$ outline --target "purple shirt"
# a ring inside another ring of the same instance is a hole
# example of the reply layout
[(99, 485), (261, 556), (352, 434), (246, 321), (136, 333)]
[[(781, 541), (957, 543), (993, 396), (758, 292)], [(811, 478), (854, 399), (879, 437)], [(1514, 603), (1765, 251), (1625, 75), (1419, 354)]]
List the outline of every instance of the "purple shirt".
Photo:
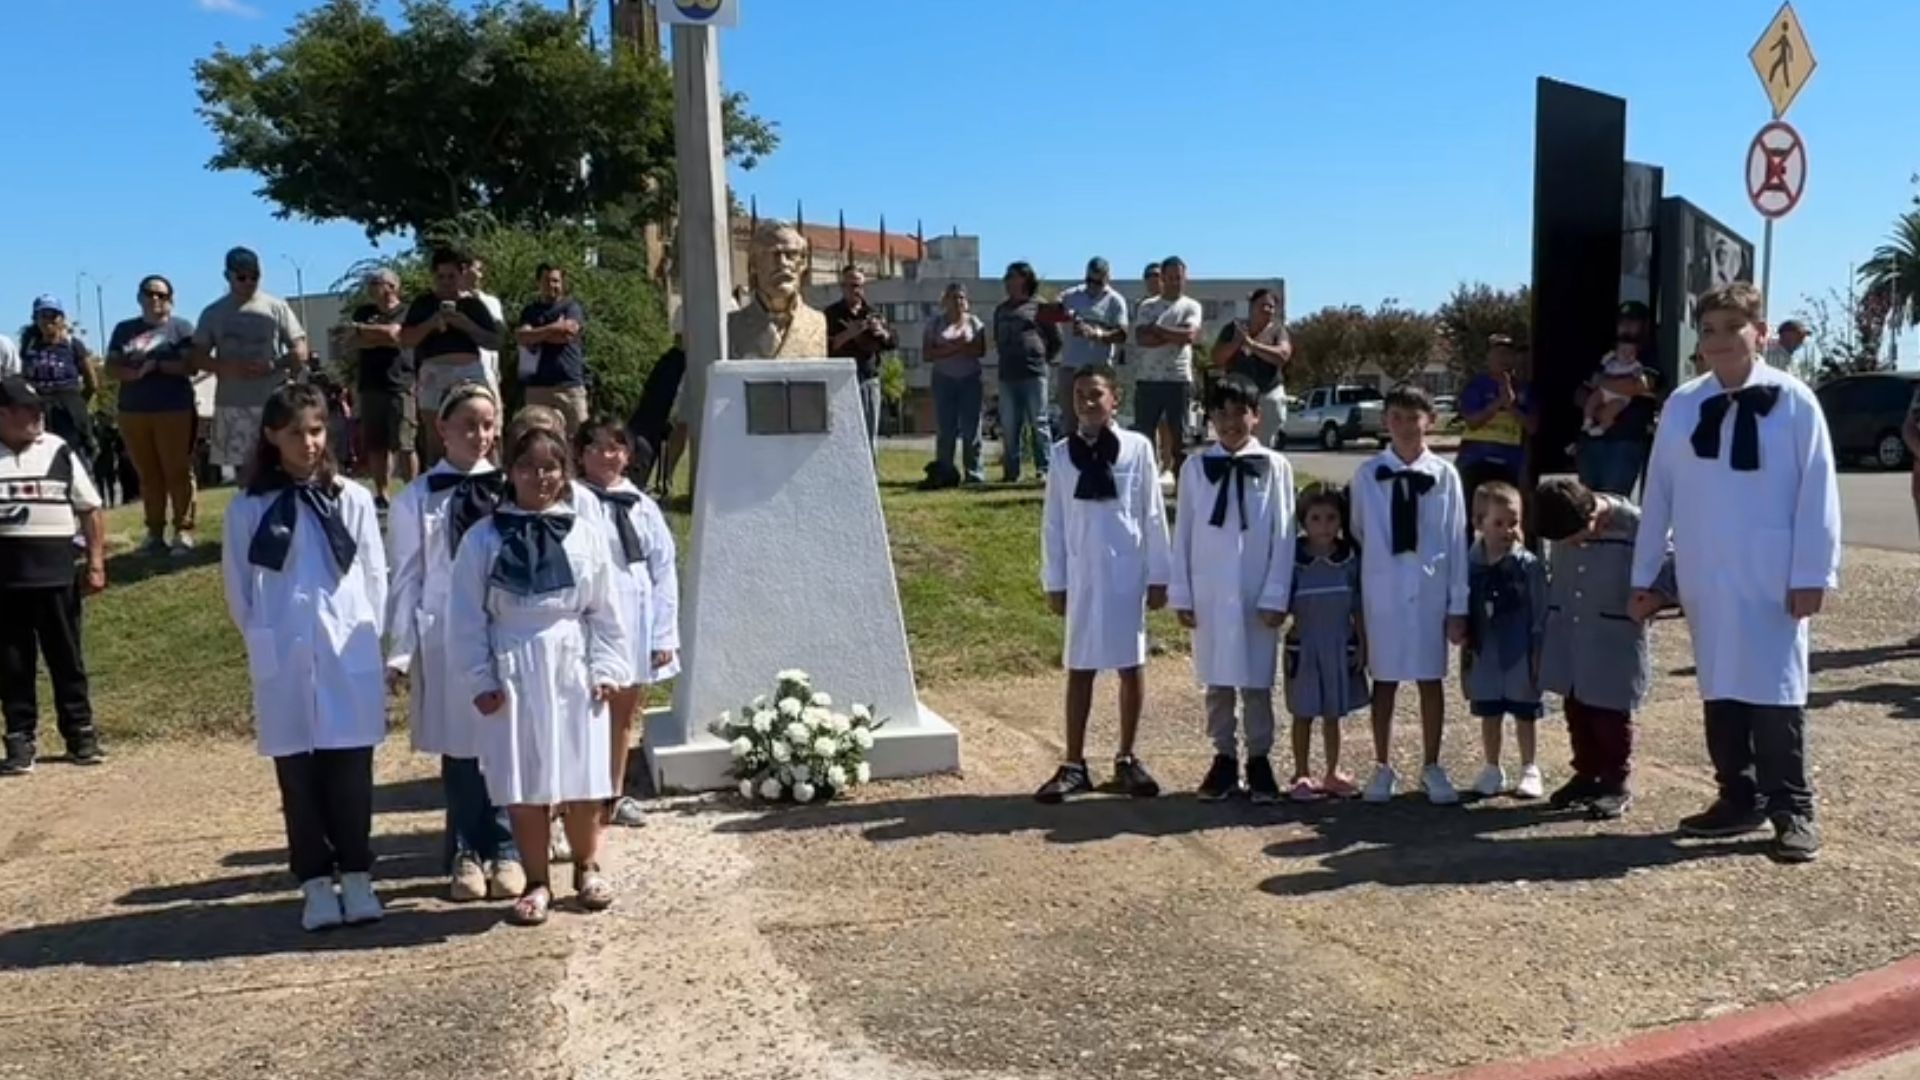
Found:
[[(1482, 463), (1496, 464), (1518, 470), (1524, 461), (1526, 437), (1522, 416), (1532, 416), (1535, 408), (1530, 386), (1516, 381), (1515, 398), (1518, 414), (1504, 410), (1478, 426), (1469, 425), (1463, 434), (1456, 461), (1459, 466)], [(1458, 396), (1457, 409), (1462, 417), (1485, 411), (1499, 398), (1499, 382), (1489, 374), (1482, 374), (1471, 380)]]

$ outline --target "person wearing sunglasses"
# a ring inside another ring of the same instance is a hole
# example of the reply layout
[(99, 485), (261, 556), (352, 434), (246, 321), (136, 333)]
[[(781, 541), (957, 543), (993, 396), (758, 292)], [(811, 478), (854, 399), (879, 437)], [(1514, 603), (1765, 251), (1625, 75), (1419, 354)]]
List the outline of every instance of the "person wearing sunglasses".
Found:
[(290, 304), (261, 288), (261, 267), (257, 253), (238, 246), (225, 255), (225, 275), (230, 292), (207, 307), (200, 316), (193, 337), (195, 370), (211, 372), (217, 377), (209, 452), (211, 464), (239, 471), (248, 464), (259, 435), (265, 405), (280, 387), (302, 375), (308, 364), (307, 334)]
[[(136, 294), (141, 314), (116, 324), (109, 339), (106, 370), (120, 385), (117, 411), (120, 431), (139, 481), (147, 533), (144, 554), (186, 556), (194, 547), (196, 496), (192, 459), (196, 417), (194, 392), (190, 379), (193, 323), (176, 315), (174, 287), (163, 275), (149, 275), (141, 280)], [(170, 548), (165, 537), (170, 502), (174, 539)]]
[(71, 327), (63, 304), (56, 296), (44, 295), (33, 301), (31, 323), (21, 331), (20, 354), (21, 374), (37, 392), (45, 406), (45, 429), (61, 438), (87, 462), (92, 462), (98, 449), (88, 403), (97, 390), (97, 374), (91, 352)]

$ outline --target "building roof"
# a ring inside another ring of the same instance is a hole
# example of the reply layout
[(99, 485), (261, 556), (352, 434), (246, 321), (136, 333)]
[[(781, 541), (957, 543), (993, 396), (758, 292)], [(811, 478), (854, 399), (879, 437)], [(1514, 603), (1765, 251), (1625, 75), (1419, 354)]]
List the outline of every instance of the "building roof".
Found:
[[(849, 227), (844, 230), (845, 244), (854, 255), (877, 256), (882, 252), (882, 235), (879, 231)], [(913, 235), (889, 230), (885, 236), (885, 250), (894, 260), (905, 261), (917, 260), (923, 257), (922, 245)], [(804, 234), (813, 250), (842, 251), (842, 233), (840, 227), (834, 224), (823, 225), (810, 222), (804, 225)], [(753, 227), (749, 219), (736, 217), (732, 226), (736, 233), (745, 234)]]

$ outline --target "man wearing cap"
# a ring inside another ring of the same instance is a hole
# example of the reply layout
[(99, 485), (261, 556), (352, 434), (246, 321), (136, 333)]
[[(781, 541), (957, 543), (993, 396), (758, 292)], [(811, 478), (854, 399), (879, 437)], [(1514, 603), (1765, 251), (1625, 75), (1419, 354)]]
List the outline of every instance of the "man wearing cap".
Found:
[[(0, 705), (5, 721), (4, 758), (0, 760), (0, 777), (23, 775), (33, 770), (37, 754), (37, 656), (46, 656), (59, 729), (72, 763), (95, 764), (103, 757), (91, 709), (82, 646), (80, 597), (105, 588), (104, 528), (98, 493), (74, 449), (44, 427), (45, 401), (24, 377), (12, 374), (0, 379), (0, 612)], [(74, 537), (84, 534), (86, 561), (84, 575), (76, 579)]]
[(366, 291), (369, 301), (353, 310), (351, 325), (358, 357), (356, 383), (360, 428), (368, 459), (377, 508), (386, 509), (389, 478), (403, 484), (414, 476), (416, 425), (413, 355), (399, 346), (401, 327), (408, 306), (400, 298), (400, 280), (393, 270), (381, 268), (368, 277)]
[(97, 390), (98, 380), (93, 358), (84, 342), (75, 334), (61, 300), (45, 294), (33, 302), (33, 320), (23, 333), (20, 345), (20, 373), (35, 390), (46, 408), (45, 426), (75, 450), (89, 469), (97, 449), (89, 403)]
[(1798, 374), (1811, 371), (1818, 363), (1813, 349), (1803, 349), (1809, 338), (1804, 324), (1796, 319), (1788, 319), (1778, 325), (1773, 341), (1769, 342), (1765, 354), (1765, 360), (1770, 367)]
[(217, 378), (209, 456), (214, 465), (240, 470), (247, 464), (259, 435), (264, 404), (284, 384), (303, 375), (309, 359), (306, 333), (292, 307), (284, 300), (261, 289), (261, 266), (256, 252), (237, 246), (225, 256), (225, 275), (230, 292), (204, 309), (194, 332), (195, 368), (213, 373)]
[(1538, 428), (1538, 416), (1531, 390), (1518, 372), (1519, 350), (1510, 336), (1494, 333), (1488, 337), (1486, 371), (1469, 380), (1458, 397), (1458, 410), (1464, 426), (1456, 461), (1467, 506), (1471, 508), (1474, 489), (1484, 483), (1499, 480), (1522, 488), (1527, 437)]
[(1118, 291), (1110, 286), (1110, 265), (1105, 258), (1096, 256), (1088, 261), (1083, 282), (1061, 293), (1058, 301), (1072, 320), (1057, 361), (1055, 402), (1060, 414), (1055, 431), (1071, 431), (1074, 376), (1080, 368), (1096, 363), (1112, 365), (1115, 359), (1115, 348), (1125, 342), (1127, 334), (1128, 305)]

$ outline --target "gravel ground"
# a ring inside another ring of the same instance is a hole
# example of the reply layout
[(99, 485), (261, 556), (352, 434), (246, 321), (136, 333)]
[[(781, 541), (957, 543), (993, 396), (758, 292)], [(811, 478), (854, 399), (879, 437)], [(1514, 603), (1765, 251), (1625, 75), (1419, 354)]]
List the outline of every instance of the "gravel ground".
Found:
[[(1007, 681), (933, 694), (931, 704), (963, 728), (967, 775), (879, 786), (832, 806), (759, 812), (718, 797), (656, 803), (647, 829), (618, 833), (608, 861), (621, 904), (602, 918), (559, 912), (544, 931), (506, 929), (497, 906), (455, 907), (436, 900), (437, 785), (398, 741), (382, 754), (378, 845), (391, 918), (377, 929), (304, 936), (285, 880), (270, 768), (235, 744), (159, 747), (119, 756), (99, 771), (54, 764), (0, 792), (0, 1076), (548, 1077), (762, 1080), (1021, 1080), (1051, 1076), (1312, 1078), (1403, 1077), (1553, 1050), (1792, 995), (1920, 950), (1920, 784), (1909, 765), (1920, 745), (1920, 648), (1908, 646), (1920, 556), (1852, 550), (1843, 593), (1816, 627), (1815, 762), (1829, 849), (1814, 866), (1775, 866), (1755, 842), (1676, 842), (1670, 826), (1711, 797), (1682, 622), (1658, 627), (1656, 698), (1643, 715), (1638, 806), (1626, 822), (1599, 826), (1505, 798), (1447, 810), (1406, 795), (1389, 807), (1202, 805), (1186, 794), (1207, 764), (1200, 699), (1181, 660), (1152, 668), (1142, 752), (1171, 793), (1150, 803), (1107, 797), (1046, 809), (1027, 797), (1058, 755), (1058, 680)], [(1454, 698), (1446, 761), (1463, 784), (1476, 765), (1477, 739)], [(1540, 734), (1550, 783), (1567, 758), (1563, 730), (1550, 719)], [(1397, 764), (1410, 776), (1418, 741), (1409, 700), (1396, 741)], [(1111, 691), (1103, 685), (1094, 753), (1111, 746)], [(1364, 720), (1348, 724), (1349, 764), (1366, 760)]]

